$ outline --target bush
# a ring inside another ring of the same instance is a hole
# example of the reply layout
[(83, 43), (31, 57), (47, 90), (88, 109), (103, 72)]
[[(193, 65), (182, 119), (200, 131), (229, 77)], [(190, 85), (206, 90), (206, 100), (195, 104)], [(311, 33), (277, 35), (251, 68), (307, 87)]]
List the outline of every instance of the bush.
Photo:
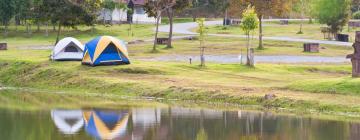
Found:
[(356, 11), (358, 12), (353, 13), (353, 19), (360, 19), (360, 11)]

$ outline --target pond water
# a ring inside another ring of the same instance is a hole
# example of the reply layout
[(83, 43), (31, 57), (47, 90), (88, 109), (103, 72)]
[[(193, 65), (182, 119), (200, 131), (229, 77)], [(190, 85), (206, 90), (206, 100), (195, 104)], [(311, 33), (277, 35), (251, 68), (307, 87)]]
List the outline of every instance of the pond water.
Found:
[(279, 115), (262, 112), (232, 111), (226, 111), (206, 109), (201, 109), (174, 107), (149, 107), (145, 108), (131, 107), (126, 106), (121, 109), (78, 109), (72, 110), (58, 109), (54, 109), (47, 111), (30, 111), (0, 110), (0, 139), (9, 140), (61, 140), (65, 139), (74, 140), (101, 139), (136, 140), (237, 140), (241, 139), (246, 140), (360, 140), (360, 124), (355, 122), (333, 121), (310, 118), (305, 118), (293, 116)]
[[(237, 110), (227, 111), (216, 109), (193, 107), (190, 104), (182, 102), (172, 102), (164, 103), (132, 98), (126, 98), (115, 96), (100, 96), (96, 94), (89, 94), (83, 93), (79, 94), (60, 92), (38, 92), (20, 91), (10, 88), (0, 88), (0, 140), (81, 140), (104, 139), (131, 140), (360, 140), (360, 122), (354, 121), (329, 120), (291, 115), (282, 115), (270, 112)], [(65, 105), (73, 109), (58, 108)], [(190, 107), (182, 107), (183, 103)]]

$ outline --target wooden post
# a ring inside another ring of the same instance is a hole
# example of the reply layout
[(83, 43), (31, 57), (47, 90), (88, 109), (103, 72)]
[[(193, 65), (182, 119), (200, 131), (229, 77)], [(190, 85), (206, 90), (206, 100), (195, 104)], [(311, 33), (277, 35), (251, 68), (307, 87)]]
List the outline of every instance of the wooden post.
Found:
[(355, 53), (347, 55), (347, 58), (350, 59), (351, 59), (352, 65), (352, 77), (357, 78), (355, 77), (360, 77), (360, 31), (357, 31), (356, 34), (355, 43), (353, 44), (354, 52)]
[(201, 64), (200, 65), (201, 67), (205, 67), (205, 56), (204, 55), (205, 47), (200, 47), (200, 58)]
[(0, 50), (7, 50), (7, 43), (0, 43)]

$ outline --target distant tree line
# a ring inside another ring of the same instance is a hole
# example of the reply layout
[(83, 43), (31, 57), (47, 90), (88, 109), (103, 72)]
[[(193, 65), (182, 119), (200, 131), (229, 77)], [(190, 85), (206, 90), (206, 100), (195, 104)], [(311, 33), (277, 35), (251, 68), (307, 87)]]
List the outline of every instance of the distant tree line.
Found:
[[(331, 32), (335, 34), (340, 31), (344, 27), (351, 16), (359, 17), (360, 13), (356, 14), (351, 14), (360, 10), (360, 0), (154, 0), (148, 0), (145, 6), (145, 10), (149, 16), (153, 16), (158, 20), (157, 25), (159, 25), (159, 21), (161, 17), (166, 16), (169, 18), (170, 27), (169, 40), (167, 47), (172, 48), (172, 36), (173, 20), (176, 15), (181, 15), (191, 17), (195, 19), (202, 17), (231, 17), (241, 19), (243, 11), (250, 5), (254, 8), (259, 20), (259, 49), (263, 48), (262, 38), (263, 32), (262, 22), (264, 18), (273, 16), (278, 17), (290, 17), (288, 14), (292, 12), (300, 14), (300, 18), (316, 18), (321, 24), (326, 24), (331, 28)], [(0, 0), (0, 24), (4, 26), (3, 31), (5, 37), (8, 33), (8, 27), (10, 23), (14, 23), (16, 31), (18, 25), (26, 26), (26, 31), (30, 36), (32, 33), (32, 26), (36, 26), (39, 32), (41, 25), (52, 26), (54, 30), (58, 30), (57, 41), (61, 32), (61, 28), (66, 27), (70, 27), (75, 29), (79, 25), (94, 26), (101, 10), (107, 9), (112, 11), (116, 8), (124, 9), (128, 10), (128, 14), (134, 12), (126, 7), (126, 4), (117, 3), (112, 0)], [(302, 33), (302, 27), (301, 25), (299, 33)], [(154, 50), (156, 50), (156, 43), (154, 43)], [(48, 30), (46, 27), (46, 34), (48, 34)]]
[(49, 25), (50, 23), (55, 31), (55, 27), (57, 27), (58, 34), (57, 39), (58, 42), (60, 31), (63, 26), (70, 27), (76, 29), (76, 26), (81, 24), (89, 26), (93, 26), (95, 24), (98, 12), (101, 8), (102, 4), (101, 0), (0, 0), (0, 21), (4, 28), (4, 35), (6, 36), (8, 33), (8, 27), (10, 24), (10, 22), (13, 18), (15, 22), (16, 30), (18, 25), (25, 25), (27, 33), (30, 34), (32, 33), (31, 26), (36, 25), (39, 31), (41, 26), (43, 24)]

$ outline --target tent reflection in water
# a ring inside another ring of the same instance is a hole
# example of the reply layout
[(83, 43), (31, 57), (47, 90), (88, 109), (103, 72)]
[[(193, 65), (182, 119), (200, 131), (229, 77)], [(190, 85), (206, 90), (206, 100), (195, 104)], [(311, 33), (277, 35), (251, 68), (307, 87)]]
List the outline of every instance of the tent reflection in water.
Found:
[(82, 64), (91, 65), (91, 66), (106, 65), (126, 64), (130, 64), (128, 53), (128, 51), (124, 42), (110, 36), (101, 36), (92, 40), (85, 45), (84, 56), (83, 54)]
[(83, 118), (83, 114), (81, 110), (56, 110), (56, 109), (51, 111), (51, 115), (52, 119), (57, 127), (61, 133), (66, 134), (75, 134), (80, 131), (84, 124)]
[(51, 60), (56, 60), (60, 61), (67, 60), (81, 61), (83, 57), (84, 45), (76, 39), (71, 37), (67, 37), (59, 41), (54, 48), (51, 55)]
[(94, 110), (92, 111), (84, 111), (83, 115), (85, 122), (85, 129), (87, 133), (94, 137), (101, 139), (110, 139), (119, 138), (125, 136), (126, 134), (127, 127), (129, 116), (130, 115), (129, 111), (104, 111)]

